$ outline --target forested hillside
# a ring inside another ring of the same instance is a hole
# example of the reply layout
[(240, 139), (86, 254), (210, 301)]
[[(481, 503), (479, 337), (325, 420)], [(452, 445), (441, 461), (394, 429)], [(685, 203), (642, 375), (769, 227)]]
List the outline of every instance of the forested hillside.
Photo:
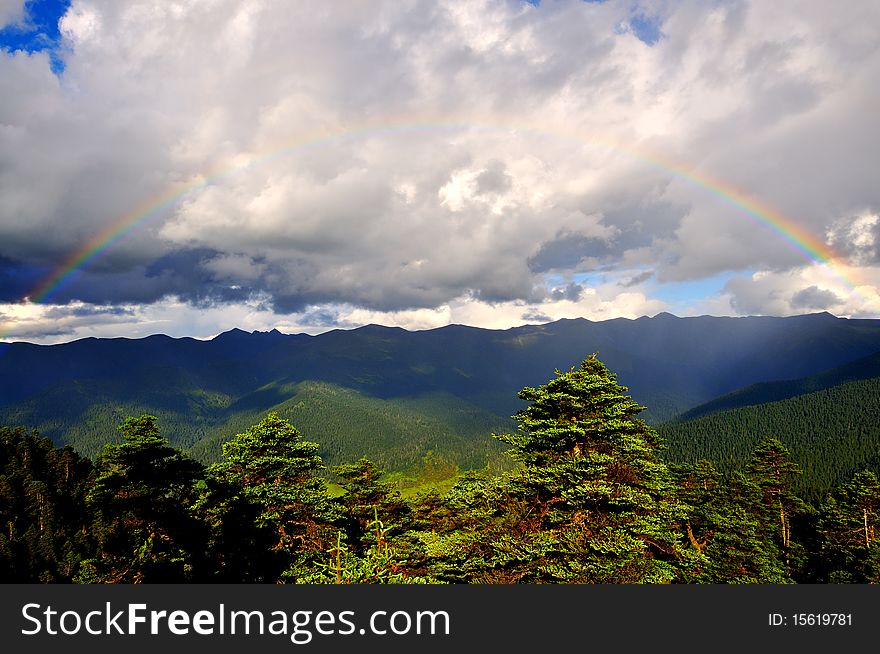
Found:
[(595, 322), (578, 319), (497, 331), (455, 325), (419, 333), (373, 325), (349, 331), (336, 330), (315, 336), (233, 330), (208, 341), (153, 336), (142, 339), (86, 339), (51, 347), (14, 342), (0, 355), (0, 424), (22, 425), (92, 457), (108, 442), (119, 442), (115, 427), (128, 415), (155, 414), (173, 446), (186, 449), (204, 463), (217, 462), (221, 443), (272, 409), (306, 428), (321, 442), (322, 454), (332, 465), (366, 454), (388, 469), (412, 472), (428, 458), (439, 456), (458, 469), (479, 469), (497, 464), (498, 449), (484, 443), (484, 433), (511, 429), (510, 415), (523, 408), (516, 391), (541, 382), (549, 369), (566, 370), (594, 351), (618, 373), (637, 401), (649, 407), (643, 417), (654, 425), (695, 406), (750, 384), (807, 377), (876, 354), (880, 346), (880, 320), (846, 320), (823, 314), (778, 318), (679, 318), (662, 313), (656, 317)]
[[(382, 470), (365, 458), (333, 468), (339, 491), (331, 492), (323, 476), (322, 446), (273, 411), (225, 442), (219, 462), (207, 467), (168, 443), (155, 416), (128, 417), (121, 423), (119, 442), (105, 446), (94, 463), (22, 429), (0, 429), (0, 581), (111, 583), (186, 582), (339, 583), (707, 583), (880, 582), (880, 483), (872, 471), (858, 471), (811, 503), (797, 491), (802, 470), (782, 441), (755, 433), (740, 465), (731, 467), (732, 455), (719, 462), (665, 463), (661, 436), (637, 416), (642, 410), (599, 359), (592, 356), (541, 385), (520, 389), (516, 431), (493, 435), (518, 465), (503, 471), (464, 474), (447, 494), (427, 493), (408, 500), (382, 479)], [(825, 409), (848, 398), (877, 400), (876, 379), (823, 390)], [(877, 415), (869, 402), (864, 415)], [(318, 392), (340, 392), (329, 385)]]
[(803, 472), (795, 488), (810, 498), (818, 498), (860, 470), (880, 471), (880, 377), (843, 384), (783, 400), (717, 412), (703, 417), (667, 423), (658, 428), (668, 443), (667, 459), (675, 461), (713, 460), (725, 471), (743, 465), (759, 440), (766, 437), (777, 438), (788, 447)]
[(146, 385), (142, 376), (137, 383), (122, 384), (101, 380), (67, 382), (18, 405), (0, 410), (0, 424), (26, 425), (75, 448), (81, 454), (92, 457), (98, 454), (106, 443), (120, 442), (117, 427), (126, 416), (148, 413), (157, 417), (173, 444), (189, 449), (194, 457), (207, 464), (219, 460), (222, 442), (255, 422), (269, 410), (290, 419), (320, 439), (323, 457), (333, 466), (366, 455), (386, 469), (418, 474), (426, 456), (444, 460), (452, 469), (477, 469), (502, 464), (501, 448), (485, 438), (485, 434), (510, 429), (512, 420), (499, 417), (454, 395), (438, 392), (414, 397), (378, 398), (347, 388), (322, 382), (270, 383), (248, 394), (237, 397), (196, 387), (188, 375), (176, 368), (154, 369), (155, 378)]

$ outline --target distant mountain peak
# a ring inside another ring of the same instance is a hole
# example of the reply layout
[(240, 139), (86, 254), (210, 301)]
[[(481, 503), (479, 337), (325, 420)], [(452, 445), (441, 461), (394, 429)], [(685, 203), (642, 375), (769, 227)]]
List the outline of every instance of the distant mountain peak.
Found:
[(373, 323), (369, 323), (361, 326), (351, 331), (367, 331), (376, 332), (380, 331), (385, 332), (389, 331), (404, 332), (409, 331), (399, 326), (390, 326)]
[(231, 338), (239, 338), (250, 335), (249, 333), (236, 327), (221, 333), (216, 336), (211, 340), (225, 340)]

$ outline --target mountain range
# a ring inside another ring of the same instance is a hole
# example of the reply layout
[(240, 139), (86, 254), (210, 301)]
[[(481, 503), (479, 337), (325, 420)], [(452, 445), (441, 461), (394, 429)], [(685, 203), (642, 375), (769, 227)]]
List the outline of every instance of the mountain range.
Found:
[(510, 417), (521, 405), (517, 391), (546, 382), (556, 369), (567, 370), (595, 351), (646, 410), (642, 416), (654, 425), (683, 423), (744, 406), (787, 400), (851, 382), (880, 376), (880, 320), (846, 319), (822, 313), (790, 317), (677, 317), (670, 315), (601, 321), (574, 319), (497, 331), (456, 325), (417, 332), (373, 325), (351, 330), (334, 330), (316, 336), (231, 330), (207, 341), (158, 335), (140, 339), (85, 339), (57, 345), (8, 344), (0, 355), (0, 424), (27, 426), (91, 456), (117, 437), (114, 429), (126, 415), (154, 414), (168, 439), (207, 462), (218, 459), (221, 443), (274, 409), (292, 420), (308, 439), (318, 442), (328, 463), (342, 463), (366, 454), (388, 469), (439, 475), (450, 469), (506, 465), (499, 446), (488, 434), (516, 428)]

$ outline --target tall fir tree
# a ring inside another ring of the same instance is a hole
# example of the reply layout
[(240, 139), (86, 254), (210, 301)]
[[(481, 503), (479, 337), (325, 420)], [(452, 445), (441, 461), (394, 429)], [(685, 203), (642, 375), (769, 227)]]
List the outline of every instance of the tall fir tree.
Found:
[(89, 514), (84, 505), (85, 494), (93, 475), (93, 465), (68, 447), (57, 449), (50, 440), (20, 428), (12, 429), (0, 426), (0, 582), (70, 582), (78, 572), (81, 561), (91, 555), (93, 546), (89, 525)]
[(334, 500), (338, 508), (340, 524), (344, 530), (349, 549), (356, 554), (361, 554), (376, 543), (375, 521), (382, 522), (383, 537), (387, 540), (391, 540), (406, 531), (411, 526), (411, 509), (402, 498), (399, 492), (381, 480), (382, 473), (372, 461), (362, 458), (354, 464), (346, 464), (334, 467), (331, 471), (340, 478), (343, 494)]
[(799, 543), (792, 539), (792, 518), (807, 512), (807, 506), (794, 491), (795, 483), (801, 472), (799, 466), (792, 461), (790, 452), (777, 438), (765, 437), (755, 448), (746, 466), (746, 474), (761, 491), (761, 499), (760, 504), (764, 510), (763, 522), (767, 530), (773, 533), (783, 558), (787, 575), (790, 576), (795, 573), (802, 562), (805, 554)]
[(332, 526), (336, 514), (326, 492), (326, 483), (315, 475), (323, 466), (317, 444), (303, 439), (295, 427), (272, 411), (263, 420), (223, 445), (224, 461), (213, 468), (212, 475), (231, 492), (255, 508), (255, 527), (264, 532), (268, 530), (272, 556), (269, 569), (264, 572), (268, 581), (299, 581), (310, 576), (315, 562), (328, 551), (336, 540), (336, 531)]
[(511, 455), (523, 465), (523, 470), (512, 478), (509, 493), (517, 514), (518, 531), (500, 536), (495, 546), (503, 563), (519, 582), (617, 583), (662, 583), (680, 579), (680, 569), (687, 566), (688, 553), (682, 546), (681, 528), (685, 517), (684, 507), (675, 497), (676, 488), (666, 466), (657, 455), (662, 442), (656, 432), (635, 416), (643, 410), (594, 354), (577, 368), (564, 373), (557, 371), (554, 379), (537, 388), (525, 387), (518, 396), (530, 404), (515, 415), (521, 432), (496, 436), (512, 447)]
[(97, 476), (87, 496), (87, 503), (95, 513), (94, 534), (98, 543), (97, 556), (83, 566), (79, 579), (86, 582), (125, 583), (198, 581), (202, 572), (205, 537), (204, 527), (192, 508), (197, 496), (196, 484), (203, 476), (203, 466), (171, 446), (160, 434), (154, 416), (144, 415), (136, 418), (127, 418), (119, 428), (124, 438), (124, 443), (107, 445), (97, 460)]

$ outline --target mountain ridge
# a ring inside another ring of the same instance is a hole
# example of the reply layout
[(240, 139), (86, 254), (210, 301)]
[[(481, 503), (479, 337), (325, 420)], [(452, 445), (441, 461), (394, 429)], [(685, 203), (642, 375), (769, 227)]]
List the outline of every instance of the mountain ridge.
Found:
[[(167, 423), (172, 441), (191, 448), (207, 437), (216, 444), (201, 450), (216, 453), (224, 425), (239, 425), (238, 415), (253, 417), (276, 407), (290, 407), (284, 389), (312, 389), (302, 397), (316, 398), (319, 388), (338, 388), (348, 407), (360, 407), (394, 434), (394, 438), (426, 443), (411, 410), (431, 412), (429, 397), (460, 412), (479, 411), (481, 425), (511, 425), (510, 416), (522, 406), (516, 395), (522, 387), (541, 385), (557, 370), (568, 370), (596, 351), (638, 403), (649, 407), (643, 416), (654, 425), (750, 384), (811, 376), (880, 351), (880, 321), (838, 318), (823, 313), (789, 317), (680, 317), (664, 314), (652, 317), (592, 321), (581, 318), (496, 330), (458, 325), (415, 331), (377, 325), (333, 330), (315, 335), (233, 329), (206, 340), (155, 335), (139, 339), (82, 339), (59, 345), (10, 344), (0, 358), (0, 423), (37, 427), (54, 440), (94, 454), (101, 440), (112, 440), (120, 412), (155, 414)], [(320, 417), (333, 418), (332, 406), (322, 398), (323, 415), (310, 410), (309, 418), (316, 426)], [(353, 425), (333, 438), (362, 438), (363, 430)], [(402, 401), (407, 407), (397, 422), (385, 420)], [(352, 454), (357, 448), (346, 441), (339, 449)], [(454, 439), (460, 455), (464, 456), (465, 441)], [(466, 438), (489, 438), (474, 430)]]

